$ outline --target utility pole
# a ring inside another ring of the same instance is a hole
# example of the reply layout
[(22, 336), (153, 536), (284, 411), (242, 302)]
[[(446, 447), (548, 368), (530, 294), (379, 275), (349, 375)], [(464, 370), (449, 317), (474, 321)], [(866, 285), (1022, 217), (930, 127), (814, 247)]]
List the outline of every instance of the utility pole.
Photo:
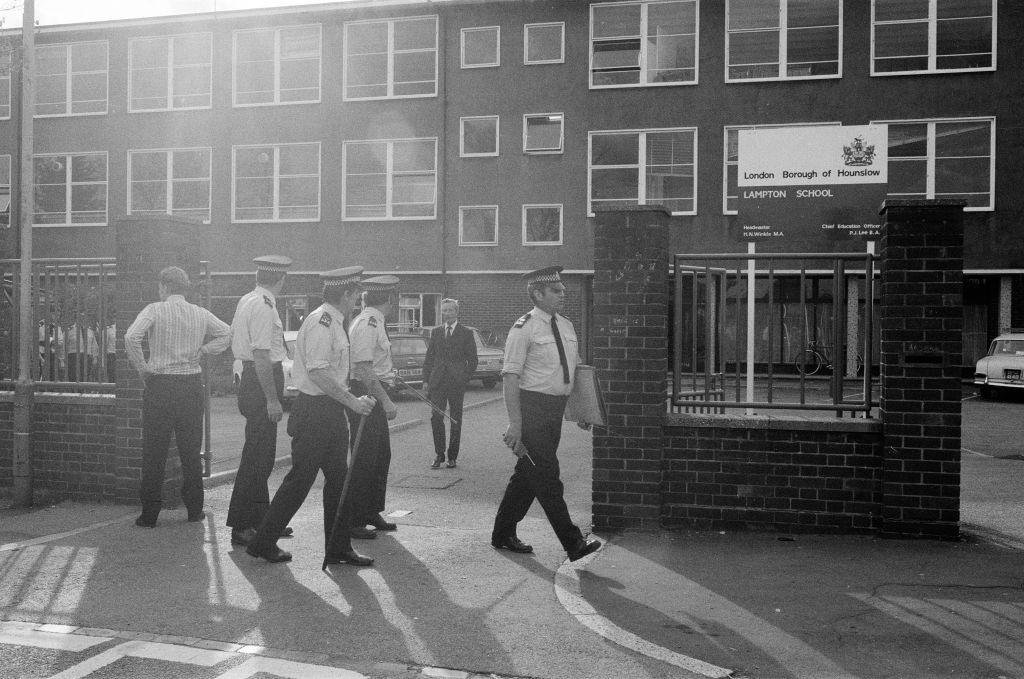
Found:
[(33, 132), (34, 97), (34, 0), (24, 0), (21, 67), (20, 124), (20, 138), (19, 225), (20, 229), (19, 306), (20, 315), (18, 376), (15, 386), (13, 429), (13, 500), (16, 507), (27, 507), (33, 505), (32, 442), (31, 438), (34, 389), (31, 371), (31, 364), (35, 345), (32, 305), (32, 226), (34, 221)]

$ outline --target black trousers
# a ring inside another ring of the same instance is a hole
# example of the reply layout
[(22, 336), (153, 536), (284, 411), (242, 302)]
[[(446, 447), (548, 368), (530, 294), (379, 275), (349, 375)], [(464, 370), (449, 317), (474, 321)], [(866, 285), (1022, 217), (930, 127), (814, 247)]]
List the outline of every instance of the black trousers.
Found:
[(559, 476), (559, 465), (556, 453), (560, 440), (563, 416), (567, 398), (520, 390), (522, 418), (522, 440), (535, 464), (531, 464), (525, 456), (518, 460), (499, 506), (492, 533), (492, 541), (499, 541), (516, 535), (516, 526), (526, 515), (534, 499), (538, 500), (564, 549), (569, 550), (582, 538), (582, 533), (571, 519), (563, 496), (564, 488)]
[[(229, 506), (226, 524), (238, 530), (258, 526), (269, 506), (270, 500), (268, 482), (275, 461), (278, 424), (268, 419), (266, 398), (257, 376), (254, 363), (245, 361), (239, 386), (238, 399), (239, 410), (246, 420), (245, 429), (245, 440)], [(284, 381), (282, 365), (278, 362), (273, 364), (273, 373), (278, 399), (282, 399)]]
[[(449, 461), (455, 461), (458, 457), (460, 446), (465, 386), (446, 381), (442, 381), (436, 388), (431, 388), (429, 395), (430, 400), (439, 410), (443, 411), (447, 408), (450, 416), (455, 422), (451, 424), (450, 435), (447, 445), (447, 457)], [(431, 424), (436, 458), (444, 458), (446, 449), (445, 430), (445, 418), (435, 411), (431, 416)]]
[[(387, 479), (391, 460), (390, 436), (387, 418), (382, 405), (378, 401), (366, 419), (357, 458), (352, 469), (351, 492), (354, 496), (353, 506), (355, 525), (362, 526), (372, 517), (385, 509)], [(353, 447), (358, 427), (359, 416), (352, 411), (348, 411), (351, 424), (351, 439)], [(351, 393), (360, 397), (368, 392), (358, 380), (352, 380)]]
[(351, 524), (352, 488), (340, 515), (333, 542), (328, 544), (344, 486), (347, 469), (348, 441), (348, 426), (345, 407), (328, 396), (310, 396), (300, 392), (293, 406), (288, 423), (288, 432), (292, 437), (292, 467), (277, 490), (252, 543), (257, 549), (275, 546), (279, 536), (305, 500), (320, 470), (324, 472), (323, 505), (325, 548), (327, 555), (352, 550), (348, 528)]
[(204, 496), (200, 453), (203, 433), (203, 392), (201, 374), (189, 375), (153, 375), (147, 379), (143, 399), (143, 448), (140, 495), (144, 513), (155, 519), (162, 505), (162, 489), (170, 440), (173, 432), (180, 460), (182, 475), (181, 497), (188, 511), (194, 514), (202, 509)]

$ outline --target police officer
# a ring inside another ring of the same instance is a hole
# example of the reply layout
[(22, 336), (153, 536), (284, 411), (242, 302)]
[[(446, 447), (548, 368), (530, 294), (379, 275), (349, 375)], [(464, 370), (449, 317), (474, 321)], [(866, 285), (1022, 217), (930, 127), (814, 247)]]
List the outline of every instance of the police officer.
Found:
[(528, 295), (535, 306), (531, 311), (517, 320), (508, 334), (502, 371), (504, 400), (510, 422), (502, 440), (516, 453), (518, 460), (499, 507), (492, 532), (492, 547), (520, 553), (531, 553), (533, 548), (519, 539), (516, 533), (517, 524), (526, 514), (535, 497), (539, 502), (570, 560), (575, 561), (597, 550), (602, 545), (598, 540), (587, 541), (571, 519), (564, 498), (556, 452), (560, 439), (563, 415), (568, 397), (572, 390), (575, 368), (578, 362), (578, 341), (572, 322), (557, 313), (564, 308), (565, 287), (560, 278), (562, 267), (552, 266), (525, 274)]
[[(268, 479), (274, 466), (278, 423), (283, 417), (282, 399), (284, 382), (282, 360), (286, 357), (283, 334), (283, 325), (275, 303), (284, 285), (286, 273), (293, 261), (288, 257), (276, 255), (255, 257), (256, 273), (256, 288), (239, 299), (231, 325), (233, 354), (243, 365), (238, 394), (238, 407), (245, 420), (245, 441), (230, 501), (227, 523), (232, 529), (231, 542), (237, 545), (248, 545), (270, 502)], [(291, 527), (284, 530), (291, 535)]]
[[(359, 297), (362, 267), (354, 266), (321, 273), (324, 303), (305, 318), (297, 335), (292, 374), (298, 393), (288, 424), (288, 432), (292, 437), (292, 467), (275, 494), (268, 511), (246, 549), (248, 554), (276, 563), (291, 560), (291, 554), (277, 547), (277, 539), (305, 499), (320, 470), (324, 471), (323, 503), (326, 563), (371, 566), (374, 559), (356, 553), (352, 548), (349, 534), (352, 481), (349, 487), (349, 496), (338, 513), (347, 470), (348, 436), (346, 406), (359, 416), (368, 416), (375, 404), (369, 396), (356, 397), (349, 391), (350, 351), (346, 322)], [(358, 460), (362, 455), (361, 451), (353, 451)], [(336, 516), (339, 527), (334, 529)]]
[(390, 436), (387, 422), (397, 417), (397, 408), (387, 394), (385, 386), (393, 386), (396, 373), (392, 365), (391, 344), (386, 327), (386, 317), (393, 309), (399, 279), (391, 274), (363, 279), (363, 310), (350, 324), (353, 372), (352, 392), (357, 395), (369, 394), (378, 403), (365, 422), (360, 459), (353, 465), (352, 487), (356, 494), (354, 502), (354, 521), (351, 531), (352, 537), (373, 538), (377, 534), (365, 526), (372, 525), (376, 530), (393, 531), (397, 528), (396, 524), (387, 521), (379, 514), (385, 507), (386, 485), (391, 457)]

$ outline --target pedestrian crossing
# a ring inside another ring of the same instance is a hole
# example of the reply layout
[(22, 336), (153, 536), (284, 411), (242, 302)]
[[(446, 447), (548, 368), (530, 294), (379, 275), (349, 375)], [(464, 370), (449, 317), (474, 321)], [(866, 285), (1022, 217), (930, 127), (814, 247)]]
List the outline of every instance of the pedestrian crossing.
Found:
[[(33, 665), (31, 676), (52, 679), (84, 679), (101, 676), (121, 676), (130, 662), (131, 676), (148, 676), (147, 667), (151, 668), (155, 675), (185, 679), (200, 676), (214, 679), (364, 679), (386, 677), (409, 679), (513, 679), (489, 673), (482, 675), (460, 670), (432, 667), (416, 667), (395, 663), (379, 663), (355, 670), (316, 662), (304, 661), (303, 657), (317, 658), (324, 654), (312, 654), (198, 639), (183, 644), (184, 638), (46, 624), (0, 620), (0, 677), (25, 676), (29, 664)], [(57, 670), (47, 674), (44, 667)]]

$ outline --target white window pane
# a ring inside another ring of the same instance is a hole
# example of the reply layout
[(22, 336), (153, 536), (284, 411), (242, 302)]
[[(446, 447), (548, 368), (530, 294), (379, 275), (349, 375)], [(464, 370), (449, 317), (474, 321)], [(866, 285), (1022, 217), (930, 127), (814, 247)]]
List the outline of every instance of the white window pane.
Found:
[(133, 181), (131, 185), (131, 209), (133, 213), (141, 211), (152, 211), (165, 212), (167, 196), (166, 192), (167, 186), (165, 182), (159, 181)]
[(639, 161), (639, 135), (635, 133), (622, 133), (620, 134), (596, 134), (592, 136), (592, 164), (597, 165), (636, 165)]
[(527, 48), (526, 61), (530, 63), (534, 62), (559, 61), (564, 60), (563, 41), (563, 24), (547, 25), (525, 26)]
[(409, 54), (396, 54), (394, 58), (394, 80), (396, 84), (396, 94), (398, 94), (397, 88), (399, 83), (407, 83), (416, 87), (416, 93), (433, 91), (436, 74), (436, 68), (433, 57), (433, 53), (428, 54), (420, 53), (411, 53)]
[(641, 7), (639, 3), (625, 5), (592, 5), (592, 34), (594, 38), (616, 37), (623, 36), (640, 36)]
[(386, 53), (388, 46), (388, 25), (385, 21), (380, 23), (350, 24), (346, 33), (346, 51), (348, 55), (358, 55)]
[(531, 117), (526, 119), (527, 132), (525, 150), (562, 150), (562, 116), (553, 116)]
[(107, 177), (106, 156), (99, 154), (71, 156), (71, 176), (72, 182), (93, 182), (100, 181), (105, 182)]
[(33, 159), (33, 181), (36, 186), (43, 185), (61, 184), (66, 181), (66, 173), (65, 158), (62, 156), (40, 156)]
[(67, 69), (67, 55), (65, 46), (39, 46), (36, 52), (36, 68), (37, 76), (62, 75), (66, 73)]
[(463, 47), (462, 59), (465, 66), (484, 65), (496, 65), (499, 60), (499, 30), (495, 27), (475, 29), (463, 29), (462, 33)]
[(312, 58), (319, 60), (320, 52), (320, 29), (314, 26), (281, 30), (281, 59)]
[(345, 145), (346, 155), (347, 171), (351, 173), (382, 173), (386, 170), (387, 160), (387, 145), (383, 143), (350, 143)]
[(75, 103), (80, 104), (88, 111), (104, 110), (107, 97), (107, 76), (105, 72), (96, 74), (84, 74), (74, 76), (72, 82), (72, 98)]
[(426, 141), (418, 140), (396, 141), (393, 145), (393, 168), (395, 172), (423, 170), (433, 170), (435, 166), (435, 148), (433, 140)]
[(685, 82), (692, 81), (696, 78), (695, 59), (695, 36), (671, 36), (648, 41), (648, 60), (647, 83), (664, 82)]
[(461, 208), (462, 243), (496, 243), (497, 216), (497, 208), (489, 207), (479, 208)]
[(591, 196), (593, 201), (622, 200), (634, 205), (638, 203), (639, 189), (637, 169), (596, 169), (592, 171), (591, 185), (592, 191)]
[(537, 243), (544, 242), (557, 242), (561, 240), (560, 223), (561, 210), (556, 207), (530, 207), (525, 209), (526, 219), (526, 228), (525, 241)]
[(779, 0), (728, 0), (729, 30), (733, 31), (772, 28), (778, 28), (780, 15), (779, 10)]
[(174, 65), (182, 65), (211, 64), (211, 46), (212, 40), (209, 34), (178, 36), (173, 39)]
[(34, 199), (35, 223), (45, 224), (66, 223), (66, 194), (65, 185), (36, 185), (34, 191)]
[(132, 152), (130, 165), (131, 173), (131, 180), (136, 181), (157, 180), (164, 181), (167, 177), (167, 157), (165, 152), (158, 151), (156, 152)]
[(804, 27), (831, 26), (837, 26), (839, 22), (839, 5), (838, 0), (788, 0), (787, 9), (787, 24), (790, 29)]
[(346, 179), (346, 205), (349, 209), (360, 206), (376, 206), (383, 209), (386, 204), (386, 177), (382, 175), (348, 175)]
[(73, 220), (77, 222), (92, 222), (105, 221), (104, 215), (106, 207), (106, 184), (96, 184), (72, 185), (71, 191), (72, 213), (78, 213), (79, 217)]
[(174, 210), (200, 210), (208, 213), (209, 207), (209, 194), (210, 190), (209, 181), (173, 181), (173, 192), (172, 205)]
[(400, 20), (394, 22), (394, 49), (399, 50), (408, 50), (415, 49), (436, 48), (436, 21), (432, 18), (424, 18), (420, 19)]
[(393, 182), (393, 203), (398, 204), (433, 204), (435, 192), (434, 176), (430, 174), (422, 175), (403, 175), (395, 176)]
[(167, 104), (167, 84), (166, 80), (167, 74), (166, 70), (149, 69), (144, 71), (133, 71), (131, 76), (132, 80), (132, 101), (131, 105), (133, 109), (150, 109), (165, 108)]
[(963, 121), (951, 123), (935, 123), (935, 152), (937, 157), (991, 156), (991, 127), (987, 121)]
[(161, 38), (154, 39), (141, 39), (133, 41), (131, 47), (131, 64), (133, 69), (154, 68), (166, 68), (167, 64), (169, 47), (167, 39)]
[(241, 33), (236, 35), (236, 57), (238, 62), (265, 61), (273, 61), (275, 52), (275, 44), (274, 31), (265, 31)]
[(237, 68), (236, 81), (237, 92), (240, 103), (242, 103), (242, 97), (245, 96), (245, 103), (268, 102), (273, 102), (274, 74), (274, 66), (273, 62), (240, 63)]
[(269, 178), (239, 178), (236, 183), (236, 206), (241, 208), (262, 207), (272, 208), (273, 192), (273, 180)]
[(920, 19), (927, 19), (929, 12), (929, 0), (875, 0), (875, 21), (896, 21)]
[(235, 161), (236, 177), (273, 177), (273, 149), (269, 147), (256, 147), (236, 149)]
[(462, 121), (463, 139), (463, 153), (470, 155), (477, 154), (496, 154), (498, 150), (497, 128), (499, 123), (497, 118), (489, 118), (485, 119), (468, 119)]
[(106, 71), (107, 67), (107, 45), (103, 42), (98, 43), (88, 43), (76, 44), (72, 46), (72, 70), (76, 72), (99, 71)]
[(210, 152), (206, 150), (183, 150), (173, 152), (173, 175), (175, 179), (194, 178), (210, 178)]
[(876, 27), (875, 36), (875, 57), (894, 57), (928, 55), (928, 27), (927, 23), (906, 24), (882, 25)]

